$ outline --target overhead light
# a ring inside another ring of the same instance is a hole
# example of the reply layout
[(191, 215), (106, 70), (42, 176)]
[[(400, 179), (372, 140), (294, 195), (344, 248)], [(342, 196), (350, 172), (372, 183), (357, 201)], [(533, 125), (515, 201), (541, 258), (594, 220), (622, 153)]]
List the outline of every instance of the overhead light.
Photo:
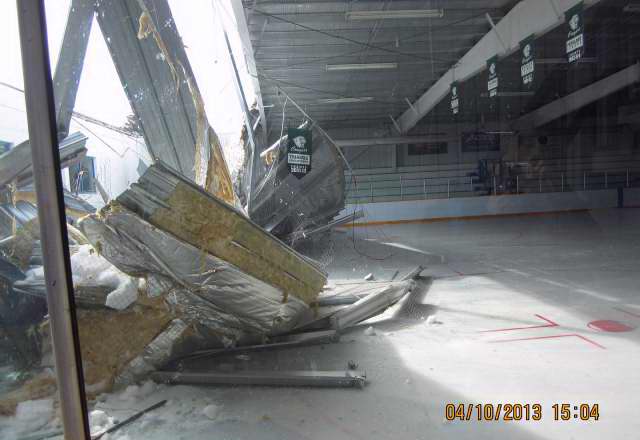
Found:
[(354, 103), (369, 102), (375, 99), (372, 97), (344, 97), (340, 98), (336, 98), (320, 99), (316, 102), (319, 104), (337, 104)]
[(397, 63), (358, 63), (354, 64), (326, 64), (326, 71), (349, 71), (368, 70), (391, 69), (397, 69), (398, 65)]
[(345, 14), (347, 20), (368, 20), (391, 19), (411, 19), (434, 18), (442, 18), (444, 15), (444, 9), (420, 9), (418, 10), (394, 10), (356, 11), (350, 11)]

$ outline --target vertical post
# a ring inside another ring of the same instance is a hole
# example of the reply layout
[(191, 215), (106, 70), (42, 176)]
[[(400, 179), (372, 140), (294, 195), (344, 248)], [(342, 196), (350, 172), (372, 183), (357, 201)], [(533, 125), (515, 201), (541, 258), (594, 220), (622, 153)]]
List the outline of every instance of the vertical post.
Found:
[(17, 6), (25, 90), (25, 98), (39, 218), (44, 267), (47, 300), (57, 379), (65, 437), (71, 439), (90, 439), (80, 349), (75, 307), (62, 186), (55, 114), (55, 107), (49, 59), (44, 5), (42, 0), (17, 0)]
[(374, 183), (370, 182), (370, 200), (372, 203), (374, 199), (373, 190), (373, 184)]
[(400, 200), (403, 200), (403, 188), (402, 175), (400, 175)]
[(604, 174), (605, 180), (605, 189), (609, 188), (608, 187), (608, 173), (606, 170)]
[[(260, 161), (258, 147), (254, 135), (251, 119), (250, 111), (248, 107), (244, 91), (238, 71), (232, 49), (227, 34), (226, 29), (222, 26), (223, 33), (234, 74), (233, 78), (237, 93), (244, 115), (245, 123), (245, 127), (251, 148), (252, 157), (250, 162), (248, 162), (249, 166), (248, 174), (249, 174), (249, 186), (247, 194), (247, 213), (250, 214), (252, 205), (253, 191), (257, 181), (255, 174), (258, 172)], [(264, 125), (267, 121), (262, 121)]]
[(519, 194), (519, 175), (516, 175), (516, 194)]
[(626, 187), (629, 188), (630, 179), (629, 178), (629, 170), (627, 167), (626, 174)]
[(542, 183), (541, 174), (539, 174), (539, 193), (543, 192), (542, 191)]
[(474, 193), (472, 192), (474, 192), (473, 189), (473, 178), (474, 177), (470, 176), (470, 192)]
[(586, 190), (586, 172), (587, 171), (583, 172), (583, 190)]
[(423, 179), (423, 191), (424, 199), (428, 198), (427, 197), (426, 188), (426, 179)]
[(564, 192), (564, 173), (562, 173), (561, 176), (561, 192)]
[(493, 182), (494, 196), (497, 195), (497, 192), (496, 179), (494, 174), (493, 178)]
[(447, 198), (450, 198), (450, 179), (448, 179), (447, 182)]

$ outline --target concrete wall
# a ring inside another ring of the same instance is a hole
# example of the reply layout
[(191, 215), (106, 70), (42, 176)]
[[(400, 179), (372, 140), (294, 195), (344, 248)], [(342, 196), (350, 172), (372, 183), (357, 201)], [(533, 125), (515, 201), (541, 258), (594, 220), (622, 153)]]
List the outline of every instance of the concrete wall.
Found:
[[(616, 189), (609, 190), (584, 191), (561, 193), (550, 193), (471, 197), (448, 199), (372, 203), (355, 205), (348, 205), (340, 215), (345, 215), (358, 208), (364, 209), (367, 216), (359, 221), (361, 223), (389, 222), (485, 216), (534, 213), (606, 208), (615, 208), (618, 204), (618, 194)], [(640, 190), (627, 190), (630, 200), (636, 200), (640, 207)]]

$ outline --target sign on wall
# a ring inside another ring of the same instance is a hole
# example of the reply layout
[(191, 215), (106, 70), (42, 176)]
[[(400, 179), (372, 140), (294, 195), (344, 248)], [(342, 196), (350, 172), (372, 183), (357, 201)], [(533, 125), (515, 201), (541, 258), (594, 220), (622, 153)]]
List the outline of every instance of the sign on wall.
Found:
[(488, 80), (487, 84), (489, 96), (491, 98), (497, 96), (498, 90), (498, 73), (497, 68), (498, 58), (496, 55), (487, 61), (488, 75)]
[(567, 59), (569, 63), (573, 63), (581, 59), (584, 55), (585, 44), (584, 39), (584, 6), (582, 2), (565, 12), (565, 20), (568, 24), (568, 31), (566, 45), (566, 49)]
[(474, 131), (472, 132), (463, 132), (461, 136), (461, 150), (463, 153), (472, 152), (500, 151), (500, 134), (481, 132)]
[(408, 144), (408, 156), (418, 156), (436, 154), (446, 154), (448, 150), (448, 142), (424, 142), (426, 143)]
[(453, 82), (451, 86), (451, 104), (450, 102), (452, 113), (453, 115), (457, 115), (459, 112), (459, 86), (457, 82)]
[(521, 56), (521, 77), (523, 86), (528, 89), (532, 87), (534, 79), (535, 68), (534, 49), (534, 37), (530, 37), (520, 42)]
[(287, 147), (287, 163), (289, 172), (299, 179), (305, 176), (311, 169), (312, 143), (312, 134), (310, 130), (293, 128), (289, 128), (287, 132), (288, 136)]

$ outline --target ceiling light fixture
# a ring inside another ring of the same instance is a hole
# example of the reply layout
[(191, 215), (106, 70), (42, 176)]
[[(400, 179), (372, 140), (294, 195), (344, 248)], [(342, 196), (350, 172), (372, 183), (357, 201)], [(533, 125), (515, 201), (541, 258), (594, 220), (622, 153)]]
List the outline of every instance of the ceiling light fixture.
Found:
[(393, 69), (397, 69), (398, 65), (397, 63), (357, 63), (353, 64), (326, 64), (326, 71), (349, 71), (370, 70)]
[(340, 98), (336, 98), (320, 99), (316, 102), (319, 104), (339, 104), (354, 103), (369, 102), (375, 99), (372, 97), (344, 97)]
[(444, 17), (444, 9), (420, 9), (418, 10), (398, 10), (384, 11), (380, 10), (368, 11), (350, 11), (345, 14), (347, 20), (367, 20), (390, 19), (411, 19), (434, 18), (440, 18)]

